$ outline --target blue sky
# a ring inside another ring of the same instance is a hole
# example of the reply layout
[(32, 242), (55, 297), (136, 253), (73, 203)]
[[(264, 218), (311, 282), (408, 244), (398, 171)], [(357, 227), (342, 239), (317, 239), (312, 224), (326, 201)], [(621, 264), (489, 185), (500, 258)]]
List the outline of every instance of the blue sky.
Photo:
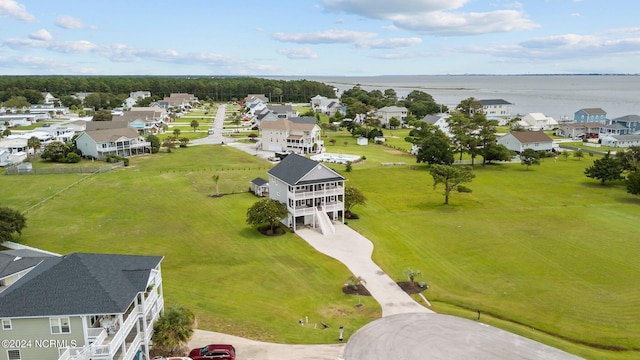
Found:
[(272, 0), (268, 1), (186, 0), (181, 1), (149, 0), (63, 0), (0, 0), (0, 75), (289, 75), (293, 76), (320, 75), (372, 76), (377, 75), (610, 73), (640, 73), (640, 23), (637, 16), (640, 4), (634, 0), (525, 0), (519, 1), (485, 0)]

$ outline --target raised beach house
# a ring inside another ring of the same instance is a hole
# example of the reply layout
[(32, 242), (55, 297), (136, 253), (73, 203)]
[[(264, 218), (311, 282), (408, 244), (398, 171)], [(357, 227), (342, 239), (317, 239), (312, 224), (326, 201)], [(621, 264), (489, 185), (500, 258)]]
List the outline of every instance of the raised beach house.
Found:
[(26, 268), (27, 272), (0, 292), (0, 337), (3, 341), (3, 348), (0, 352), (0, 360), (117, 360), (150, 359), (149, 350), (154, 324), (164, 307), (160, 264), (163, 258), (159, 256), (148, 256), (78, 253), (63, 256), (54, 256), (32, 259), (35, 265)]
[(346, 179), (336, 172), (321, 163), (296, 154), (289, 154), (277, 165), (268, 171), (269, 179), (269, 197), (287, 205), (288, 217), (281, 222), (295, 231), (298, 226), (309, 225), (320, 228), (323, 234), (335, 232), (332, 220), (337, 220), (344, 212), (344, 192)]

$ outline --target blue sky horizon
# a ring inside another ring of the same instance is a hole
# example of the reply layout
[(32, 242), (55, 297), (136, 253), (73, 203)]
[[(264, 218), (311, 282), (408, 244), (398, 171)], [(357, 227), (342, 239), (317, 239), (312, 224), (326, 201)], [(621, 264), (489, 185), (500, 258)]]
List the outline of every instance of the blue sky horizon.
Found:
[(61, 2), (38, 0), (0, 0), (0, 75), (94, 75), (219, 76), (384, 76), (413, 75), (531, 75), (608, 74), (635, 75), (640, 73), (640, 29), (634, 14), (640, 3), (615, 0), (545, 0), (300, 0), (294, 1), (274, 0), (267, 3), (249, 0), (240, 3), (227, 1), (188, 0), (180, 3), (163, 0), (111, 1), (107, 2), (68, 0)]

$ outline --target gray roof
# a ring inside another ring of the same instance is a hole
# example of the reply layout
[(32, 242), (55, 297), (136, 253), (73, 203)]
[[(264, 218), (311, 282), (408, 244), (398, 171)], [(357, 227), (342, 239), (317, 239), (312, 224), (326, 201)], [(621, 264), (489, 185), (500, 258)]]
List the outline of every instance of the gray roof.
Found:
[(638, 115), (624, 115), (626, 116), (619, 117), (612, 120), (610, 121), (614, 122), (618, 121), (623, 122), (640, 122), (640, 116)]
[(640, 141), (640, 135), (634, 134), (631, 134), (627, 135), (609, 135), (610, 137), (615, 139), (619, 141)]
[(479, 100), (480, 102), (483, 106), (492, 105), (512, 105), (512, 103), (510, 103), (502, 99), (487, 99), (485, 100)]
[(129, 127), (129, 120), (121, 119), (117, 116), (115, 116), (112, 121), (92, 121), (86, 122), (86, 126), (85, 131), (89, 131), (125, 128)]
[(108, 142), (112, 142), (124, 137), (128, 139), (136, 139), (140, 136), (136, 130), (128, 127), (126, 128), (104, 129), (100, 130), (90, 131), (83, 132), (97, 143)]
[(308, 124), (315, 124), (317, 123), (317, 119), (315, 117), (311, 116), (304, 116), (300, 117), (289, 117), (288, 120), (295, 123)]
[(0, 278), (3, 278), (19, 272), (33, 267), (37, 265), (45, 259), (54, 256), (54, 255), (47, 253), (24, 249), (20, 249), (18, 250), (10, 250), (0, 251)]
[[(269, 174), (281, 180), (290, 185), (301, 185), (311, 183), (319, 183), (323, 182), (345, 180), (345, 178), (340, 175), (319, 162), (312, 160), (300, 155), (294, 153), (288, 155), (275, 166), (268, 171)], [(301, 182), (301, 180), (318, 165), (322, 166), (331, 171), (336, 176), (329, 178)]]
[(45, 259), (36, 267), (0, 294), (0, 317), (20, 317), (91, 314), (113, 314), (124, 313), (139, 293), (145, 292), (150, 271), (158, 266), (164, 257), (158, 256), (148, 256), (105, 254), (75, 253), (60, 257), (53, 257)]
[(614, 123), (614, 124), (607, 125), (602, 127), (604, 129), (611, 129), (615, 130), (618, 129), (622, 130), (623, 129), (627, 129), (627, 127), (623, 126), (624, 125), (618, 123)]
[(268, 183), (268, 181), (262, 178), (258, 177), (251, 181), (251, 183), (255, 184), (257, 186), (262, 186)]
[(436, 122), (444, 117), (447, 117), (447, 114), (429, 114), (419, 120), (427, 123), (434, 125)]

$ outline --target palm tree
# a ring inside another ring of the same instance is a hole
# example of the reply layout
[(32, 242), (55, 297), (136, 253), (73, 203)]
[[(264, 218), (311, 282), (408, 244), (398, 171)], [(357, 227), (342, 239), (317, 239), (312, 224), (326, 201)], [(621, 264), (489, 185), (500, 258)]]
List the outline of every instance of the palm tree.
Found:
[(29, 138), (27, 142), (27, 147), (33, 149), (34, 155), (41, 147), (41, 143), (39, 139), (37, 137), (33, 136)]
[(215, 196), (219, 196), (219, 191), (218, 184), (220, 177), (217, 173), (216, 175), (213, 175), (212, 177), (215, 184)]
[(154, 325), (153, 342), (155, 351), (157, 347), (164, 355), (180, 355), (182, 349), (193, 333), (193, 327), (195, 319), (194, 314), (189, 310), (177, 305), (175, 305), (165, 310)]
[(355, 290), (358, 290), (358, 287), (366, 284), (366, 281), (360, 276), (351, 275), (347, 280), (347, 285)]
[(163, 141), (162, 146), (166, 148), (168, 153), (171, 153), (173, 148), (174, 150), (176, 146), (175, 147), (174, 138), (172, 137), (168, 137)]
[(191, 121), (190, 125), (194, 130), (193, 129), (194, 133), (199, 126), (200, 125), (198, 121), (194, 119), (194, 120)]
[(175, 128), (173, 131), (173, 133), (176, 138), (180, 136), (181, 132), (182, 131), (178, 128)]
[(413, 284), (415, 279), (415, 277), (422, 275), (421, 271), (416, 269), (408, 268), (404, 270), (405, 277), (406, 275), (411, 283)]

